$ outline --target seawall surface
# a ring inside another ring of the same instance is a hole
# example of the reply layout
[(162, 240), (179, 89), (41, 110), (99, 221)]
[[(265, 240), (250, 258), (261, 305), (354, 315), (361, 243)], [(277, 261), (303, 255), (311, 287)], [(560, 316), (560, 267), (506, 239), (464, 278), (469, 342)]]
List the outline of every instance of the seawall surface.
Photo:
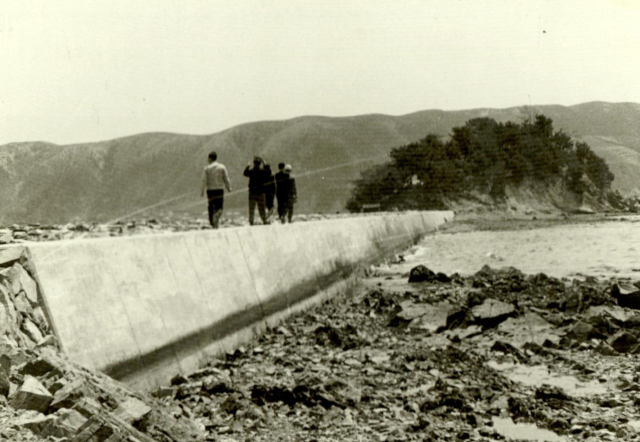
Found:
[(268, 325), (318, 299), (319, 293), (328, 296), (346, 287), (355, 270), (409, 246), (453, 217), (453, 212), (410, 212), (292, 224), (236, 228), (155, 235), (78, 240), (28, 244), (28, 251), (47, 315), (64, 351), (75, 361), (87, 367), (104, 371), (141, 389), (149, 390), (167, 382), (173, 374), (193, 372), (212, 357), (235, 348)]

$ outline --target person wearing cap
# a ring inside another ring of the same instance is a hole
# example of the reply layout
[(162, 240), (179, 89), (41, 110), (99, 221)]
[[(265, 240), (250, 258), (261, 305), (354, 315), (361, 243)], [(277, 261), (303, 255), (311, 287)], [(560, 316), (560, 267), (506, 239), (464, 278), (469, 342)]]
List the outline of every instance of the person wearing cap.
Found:
[(268, 179), (268, 173), (264, 168), (264, 162), (259, 156), (254, 156), (253, 163), (251, 163), (244, 169), (244, 176), (249, 178), (249, 221), (250, 225), (254, 225), (254, 218), (256, 205), (257, 205), (259, 214), (263, 224), (268, 224), (265, 208), (266, 204), (265, 192)]
[(291, 223), (294, 209), (294, 205), (297, 201), (297, 193), (295, 179), (291, 176), (292, 166), (288, 164), (283, 167), (284, 178), (278, 185), (277, 190), (281, 195), (278, 201), (278, 208), (280, 212), (281, 201), (283, 205), (282, 215), (280, 215), (280, 220), (283, 224), (287, 221)]
[(210, 225), (215, 229), (218, 228), (223, 209), (224, 195), (224, 190), (231, 191), (231, 186), (226, 167), (222, 164), (217, 162), (217, 152), (211, 152), (208, 156), (208, 164), (204, 169), (201, 188), (201, 197), (203, 197), (206, 189), (208, 204), (208, 213)]

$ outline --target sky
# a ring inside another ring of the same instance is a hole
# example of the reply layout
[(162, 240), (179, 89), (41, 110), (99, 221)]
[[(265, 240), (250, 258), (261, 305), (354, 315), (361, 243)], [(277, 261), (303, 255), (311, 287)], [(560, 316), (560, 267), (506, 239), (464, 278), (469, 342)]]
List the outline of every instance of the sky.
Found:
[(0, 144), (22, 141), (46, 141), (62, 144), (100, 141), (149, 131), (208, 134), (253, 121), (286, 119), (304, 115), (346, 116), (375, 113), (401, 115), (427, 109), (452, 110), (546, 104), (571, 105), (591, 101), (640, 102), (640, 0), (541, 1), (373, 0), (135, 0), (69, 0), (45, 1), (3, 0), (0, 4)]

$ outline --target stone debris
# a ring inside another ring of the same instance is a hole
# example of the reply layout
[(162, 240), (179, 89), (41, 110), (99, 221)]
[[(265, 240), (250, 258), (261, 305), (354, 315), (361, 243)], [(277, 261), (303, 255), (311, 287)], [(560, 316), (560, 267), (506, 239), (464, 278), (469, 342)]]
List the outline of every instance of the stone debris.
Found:
[(50, 440), (76, 442), (128, 441), (149, 442), (156, 440), (166, 442), (200, 440), (204, 438), (203, 428), (182, 414), (163, 406), (150, 396), (142, 396), (103, 374), (93, 372), (70, 362), (58, 351), (58, 343), (51, 331), (39, 300), (37, 284), (31, 273), (24, 251), (21, 247), (0, 250), (0, 358), (0, 440)]
[[(350, 296), (339, 297), (294, 316), (253, 341), (192, 373), (180, 373), (152, 395), (139, 394), (102, 374), (79, 367), (61, 355), (39, 301), (37, 283), (20, 246), (0, 251), (0, 439), (32, 441), (210, 441), (371, 440), (381, 442), (437, 440), (448, 441), (484, 441), (509, 440), (499, 423), (507, 421), (517, 427), (543, 430), (562, 441), (640, 440), (638, 412), (640, 385), (640, 314), (632, 301), (639, 286), (636, 281), (592, 278), (558, 279), (543, 274), (526, 275), (514, 268), (483, 268), (469, 277), (440, 274), (421, 265), (407, 274), (394, 270), (394, 264), (372, 269)], [(88, 224), (68, 225), (58, 231), (40, 226), (11, 226), (12, 237), (51, 239), (57, 235), (129, 234), (155, 230), (161, 222), (128, 222), (106, 227)]]
[[(169, 232), (180, 232), (211, 229), (205, 214), (199, 219), (189, 215), (167, 214), (168, 215), (153, 218), (133, 219), (127, 221), (123, 220), (112, 223), (103, 224), (97, 223), (70, 223), (62, 225), (16, 224), (0, 229), (0, 246), (5, 245), (21, 244), (27, 242), (64, 240), (78, 238), (93, 238), (150, 234), (159, 234)], [(372, 216), (376, 214), (343, 214), (339, 215), (311, 214), (294, 215), (293, 222), (309, 222), (332, 218), (362, 216)], [(220, 228), (225, 228), (249, 225), (247, 217), (227, 211), (221, 220)], [(2, 261), (11, 259), (10, 255), (4, 256), (0, 252), (0, 266), (4, 265)]]
[(53, 397), (47, 389), (35, 378), (31, 376), (27, 376), (22, 384), (14, 396), (10, 404), (13, 408), (18, 409), (31, 410), (41, 412), (46, 411), (53, 400)]
[(190, 375), (181, 374), (155, 394), (159, 401), (201, 424), (209, 440), (228, 441), (237, 440), (268, 441), (274, 440), (477, 441), (505, 440), (498, 420), (509, 420), (516, 427), (539, 429), (560, 440), (619, 440), (640, 440), (634, 423), (640, 382), (634, 351), (640, 332), (634, 311), (620, 306), (610, 292), (614, 281), (554, 279), (545, 275), (525, 275), (513, 268), (499, 269), (484, 268), (472, 277), (449, 276), (450, 282), (435, 280), (407, 286), (406, 276), (386, 270), (361, 282), (352, 296), (334, 299), (291, 318), (261, 337)]

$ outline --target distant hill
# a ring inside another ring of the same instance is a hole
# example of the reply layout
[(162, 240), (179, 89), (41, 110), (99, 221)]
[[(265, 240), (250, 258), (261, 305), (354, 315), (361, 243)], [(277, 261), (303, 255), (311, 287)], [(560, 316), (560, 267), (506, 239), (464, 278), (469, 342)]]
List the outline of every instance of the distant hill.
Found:
[[(245, 124), (211, 135), (200, 136), (165, 133), (147, 133), (103, 142), (60, 146), (43, 142), (11, 143), (0, 148), (0, 224), (35, 222), (60, 223), (73, 220), (96, 221), (112, 220), (154, 205), (144, 215), (168, 211), (203, 215), (206, 203), (199, 197), (200, 174), (208, 152), (216, 150), (221, 161), (228, 166), (234, 187), (239, 190), (247, 186), (241, 170), (258, 153), (274, 166), (280, 161), (291, 163), (298, 181), (299, 198), (298, 211), (331, 213), (343, 209), (350, 192), (351, 183), (364, 168), (386, 161), (390, 149), (423, 138), (428, 132), (446, 136), (452, 128), (480, 116), (488, 116), (500, 122), (509, 120), (519, 122), (540, 112), (553, 120), (555, 128), (562, 129), (574, 138), (586, 141), (598, 155), (605, 159), (616, 176), (613, 187), (624, 193), (640, 187), (640, 104), (592, 102), (568, 107), (551, 105), (502, 109), (478, 109), (462, 111), (427, 110), (402, 116), (368, 115), (339, 118), (308, 116), (282, 121), (268, 121)], [(245, 213), (246, 192), (238, 192), (225, 200), (227, 210)]]

